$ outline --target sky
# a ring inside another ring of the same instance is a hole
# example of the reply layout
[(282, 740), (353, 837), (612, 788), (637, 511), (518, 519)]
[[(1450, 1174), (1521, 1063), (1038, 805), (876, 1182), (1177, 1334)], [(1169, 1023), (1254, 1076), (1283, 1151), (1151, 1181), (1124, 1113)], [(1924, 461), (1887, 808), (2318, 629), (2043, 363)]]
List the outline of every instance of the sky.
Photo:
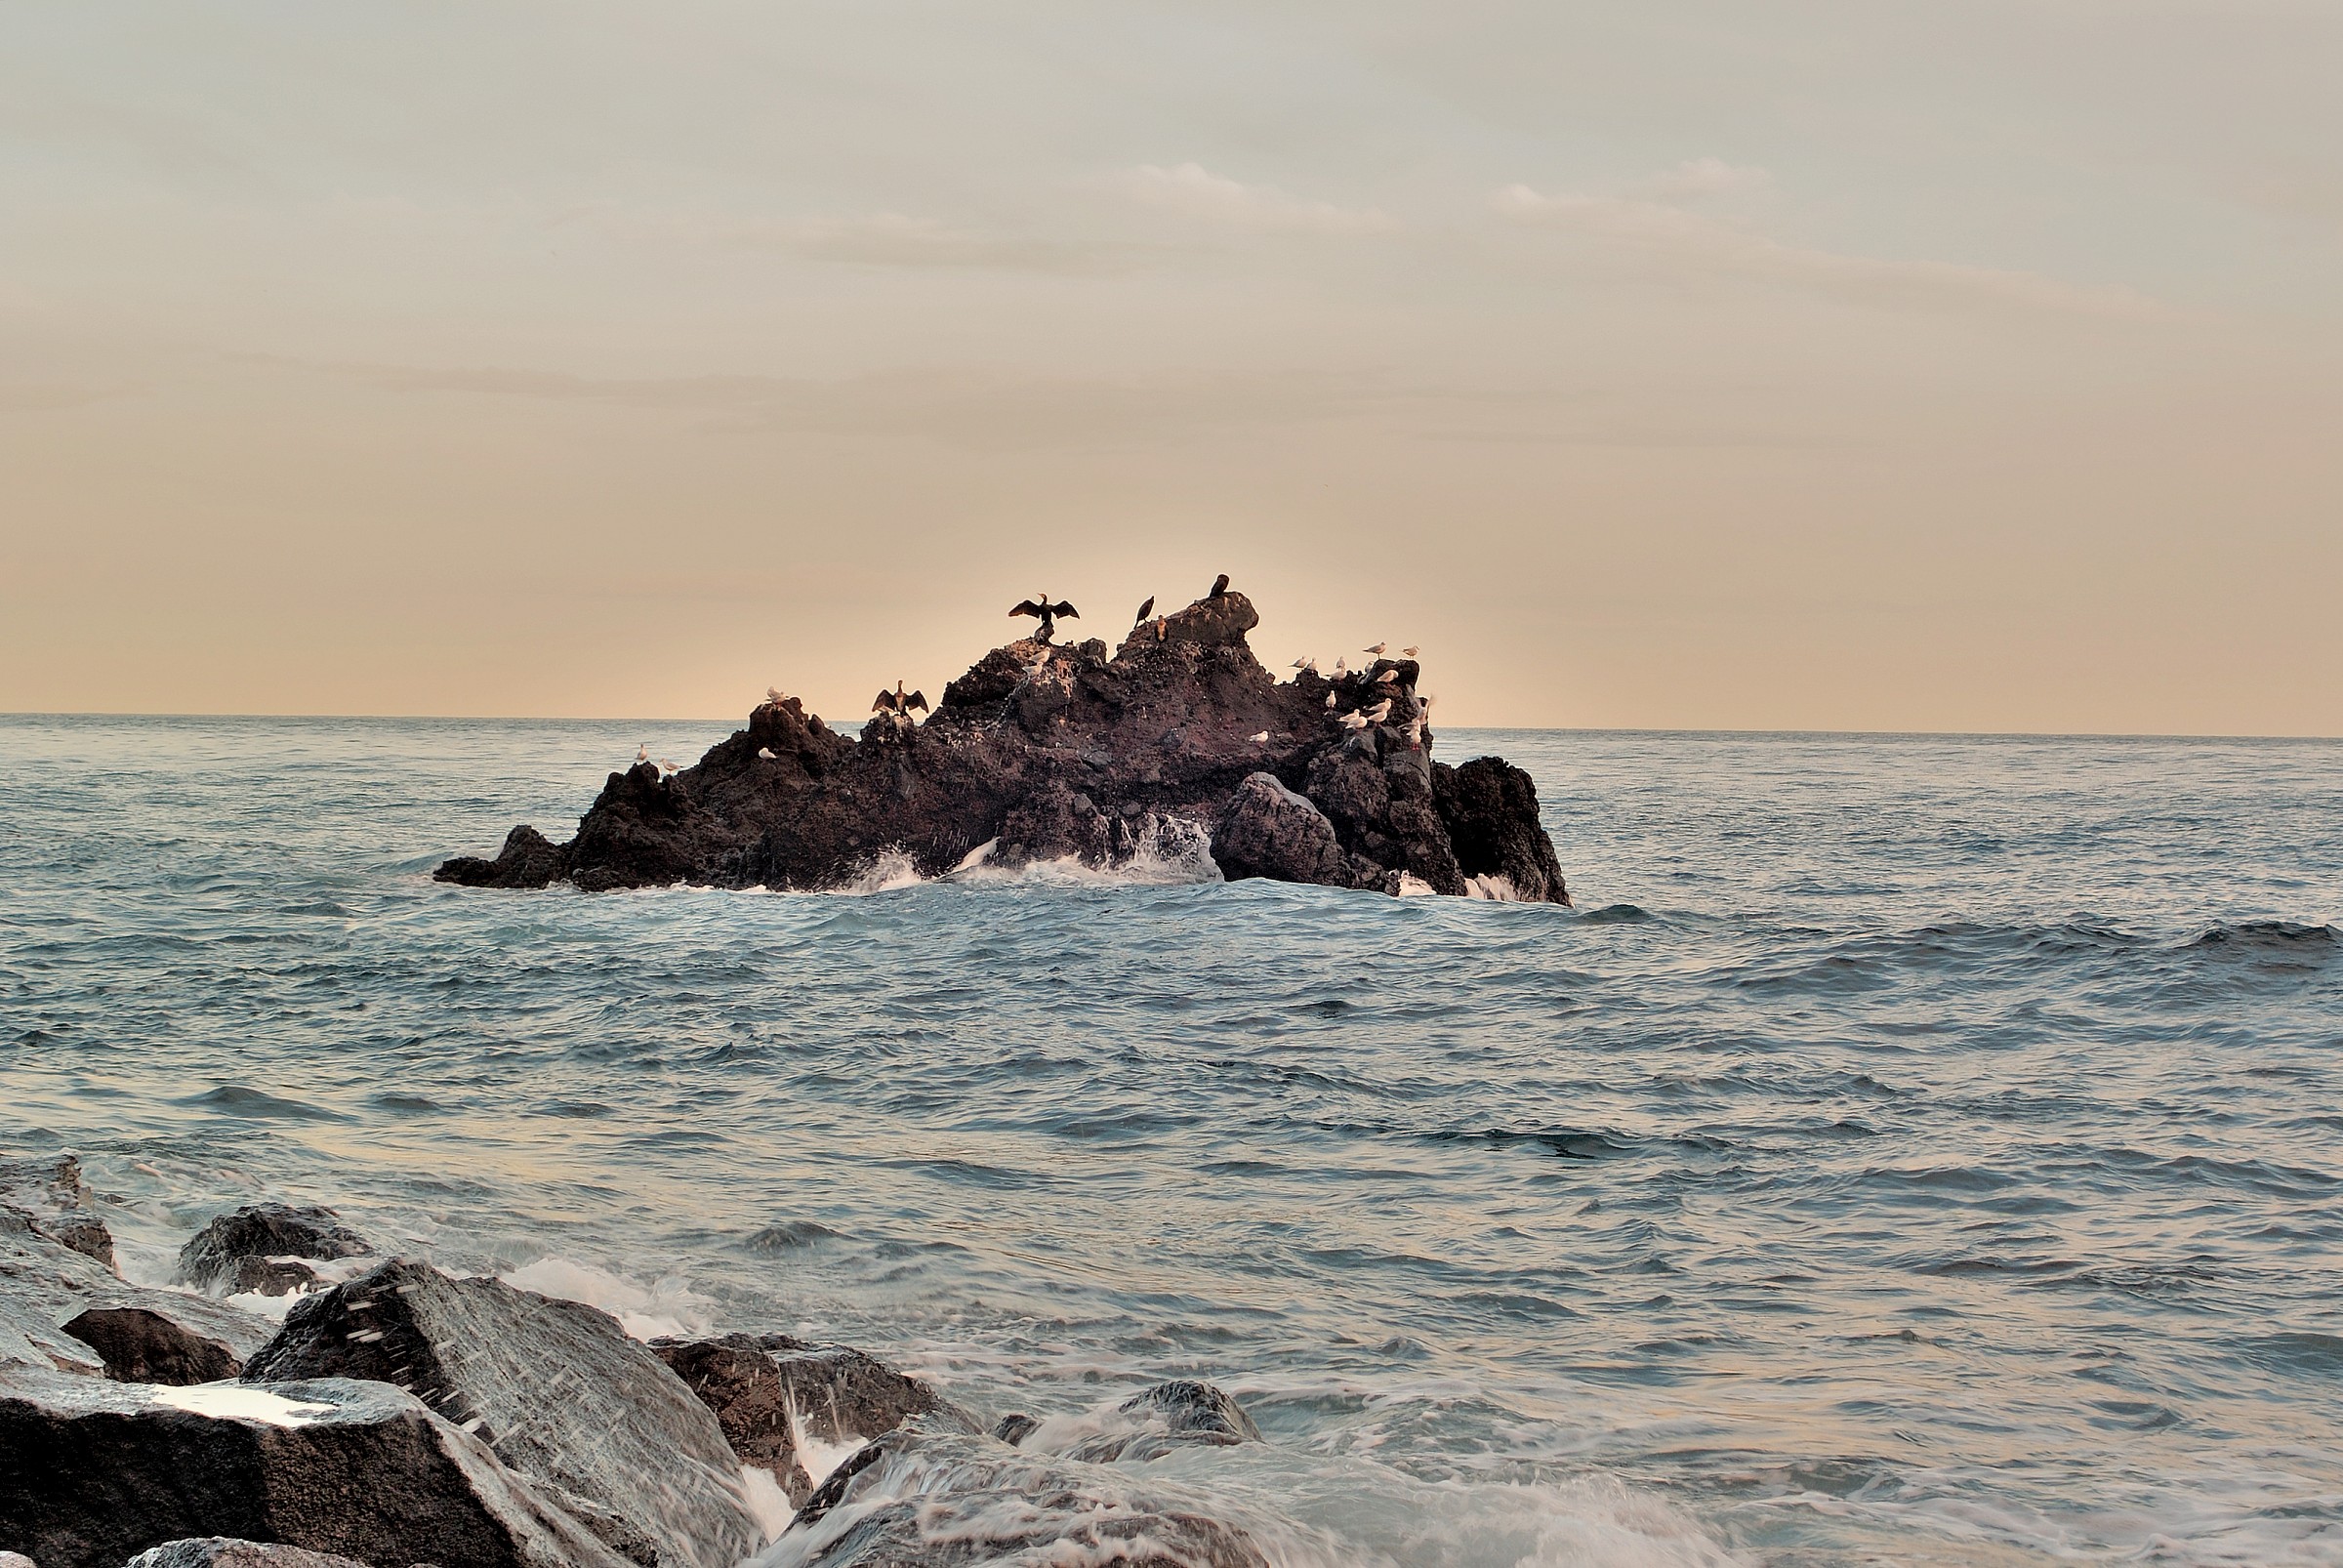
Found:
[(2328, 0), (1281, 0), (1062, 3), (22, 0), (0, 8), (0, 711), (739, 717), (773, 683), (851, 725), (881, 684), (941, 685), (1012, 631), (1007, 604), (1042, 591), (1083, 608), (1072, 630), (1117, 641), (1142, 597), (1181, 605), (1225, 570), (1257, 603), (1264, 662), (1415, 642), (1450, 724), (2343, 735), (2343, 6)]

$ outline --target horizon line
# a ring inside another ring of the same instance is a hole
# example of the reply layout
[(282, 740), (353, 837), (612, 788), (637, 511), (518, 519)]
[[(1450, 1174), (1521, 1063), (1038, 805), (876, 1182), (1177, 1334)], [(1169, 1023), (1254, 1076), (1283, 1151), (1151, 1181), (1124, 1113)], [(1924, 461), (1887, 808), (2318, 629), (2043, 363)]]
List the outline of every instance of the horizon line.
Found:
[[(2249, 742), (2332, 744), (2343, 740), (2343, 734), (2157, 731), (1959, 730), (1696, 726), (1453, 724), (1451, 730), (1596, 735), (1656, 735), (1814, 738)], [(739, 724), (739, 721), (722, 717), (570, 716), (215, 712), (145, 712), (92, 710), (0, 710), (0, 721), (36, 720), (204, 721), (579, 724)]]

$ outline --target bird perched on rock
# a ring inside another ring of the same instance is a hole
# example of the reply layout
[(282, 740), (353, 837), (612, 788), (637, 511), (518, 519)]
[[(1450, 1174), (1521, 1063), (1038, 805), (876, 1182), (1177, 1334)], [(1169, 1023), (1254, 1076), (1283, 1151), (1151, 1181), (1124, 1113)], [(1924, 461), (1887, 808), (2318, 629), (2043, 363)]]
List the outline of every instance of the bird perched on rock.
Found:
[(1400, 680), (1400, 672), (1395, 668), (1385, 670), (1375, 678), (1377, 682), (1384, 684), (1395, 683)]
[(1264, 730), (1252, 735), (1250, 739), (1256, 744), (1264, 743), (1269, 739), (1270, 731)]
[(891, 692), (883, 688), (879, 693), (873, 705), (872, 712), (888, 714), (900, 721), (908, 722), (910, 712), (915, 709), (923, 712), (927, 711), (928, 705), (922, 691), (905, 692), (903, 682), (899, 681)]
[(636, 760), (637, 763), (648, 762), (647, 745), (638, 744)]
[(1379, 723), (1388, 719), (1392, 705), (1392, 699), (1385, 698), (1373, 707), (1364, 711), (1366, 719), (1371, 722)]
[(1134, 626), (1146, 621), (1152, 613), (1156, 598), (1151, 595), (1140, 605), (1134, 616)]
[(1384, 653), (1387, 644), (1382, 641), (1378, 642), (1364, 649), (1365, 652), (1378, 657)]
[(1335, 668), (1335, 675), (1337, 680), (1347, 673), (1346, 659), (1338, 656)]
[(1294, 661), (1292, 668), (1298, 672), (1314, 672), (1316, 668), (1313, 656), (1305, 655)]
[(1229, 588), (1230, 580), (1228, 573), (1221, 573), (1215, 579), (1208, 597), (1212, 598), (1217, 598), (1225, 596)]
[(1371, 721), (1362, 713), (1354, 711), (1338, 715), (1338, 722), (1348, 730), (1362, 730), (1367, 727)]
[(773, 761), (778, 760), (776, 754), (768, 747), (760, 747), (757, 753), (758, 759), (765, 761)]
[(1029, 616), (1039, 619), (1040, 625), (1034, 640), (1047, 645), (1053, 636), (1055, 620), (1059, 618), (1079, 618), (1079, 613), (1071, 603), (1061, 600), (1053, 603), (1044, 595), (1032, 599), (1022, 600), (1007, 612), (1010, 617)]
[(1418, 646), (1406, 646), (1401, 650), (1404, 657), (1411, 659), (1417, 658), (1420, 650)]
[(780, 705), (784, 700), (784, 695), (776, 686), (769, 686), (766, 694), (768, 702), (776, 706)]
[(672, 775), (678, 771), (676, 764), (665, 759), (660, 759), (657, 764), (664, 774)]
[(1338, 699), (1336, 691), (1329, 690), (1326, 697), (1325, 706), (1329, 709), (1336, 708)]

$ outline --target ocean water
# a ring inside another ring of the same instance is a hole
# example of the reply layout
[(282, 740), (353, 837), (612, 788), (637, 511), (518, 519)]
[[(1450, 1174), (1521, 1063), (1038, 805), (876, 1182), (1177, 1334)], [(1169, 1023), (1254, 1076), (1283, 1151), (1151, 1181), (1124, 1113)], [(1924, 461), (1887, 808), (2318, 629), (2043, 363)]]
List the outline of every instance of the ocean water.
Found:
[(850, 1341), (912, 1366), (990, 1414), (1024, 1409), (1072, 1431), (1147, 1380), (1205, 1375), (1237, 1392), (1271, 1442), (1165, 1460), (1159, 1470), (1264, 1529), (1282, 1565), (2343, 1564), (2343, 744), (1448, 731), (1442, 756), (1498, 749), (1536, 775), (1578, 910), (1193, 882), (1194, 865), (913, 885), (882, 866), (856, 894), (467, 892), (427, 880), (444, 853), (490, 850), (517, 819), (559, 833), (637, 746), (695, 757), (720, 724), (0, 719), (0, 1143), (82, 1152), (134, 1274), (161, 1279), (180, 1241), (217, 1208), (262, 1195), (332, 1203), (379, 1240), (611, 1307), (636, 1331), (766, 1326)]

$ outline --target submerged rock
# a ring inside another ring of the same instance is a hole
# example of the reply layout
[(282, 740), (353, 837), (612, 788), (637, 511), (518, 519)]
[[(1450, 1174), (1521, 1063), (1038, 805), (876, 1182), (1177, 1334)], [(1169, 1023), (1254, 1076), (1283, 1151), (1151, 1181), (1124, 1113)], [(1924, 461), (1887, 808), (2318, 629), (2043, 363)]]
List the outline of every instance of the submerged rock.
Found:
[(211, 1220), (183, 1247), (178, 1259), (178, 1278), (214, 1295), (256, 1294), (274, 1296), (309, 1289), (321, 1279), (316, 1263), (371, 1257), (374, 1249), (342, 1222), (332, 1210), (321, 1207), (297, 1207), (272, 1202), (248, 1205)]
[(1260, 1431), (1232, 1396), (1213, 1383), (1191, 1380), (1178, 1380), (1156, 1384), (1123, 1402), (1115, 1411), (1119, 1420), (1106, 1429), (1068, 1448), (1066, 1458), (1092, 1463), (1151, 1460), (1180, 1446), (1227, 1446), (1263, 1440)]
[(434, 1562), (464, 1568), (624, 1568), (623, 1560), (495, 1459), (488, 1449), (401, 1390), (377, 1382), (322, 1379), (260, 1386), (227, 1382), (173, 1390), (18, 1368), (0, 1375), (0, 1533), (46, 1568), (119, 1568), (131, 1555), (167, 1543), (216, 1536), (280, 1543), (386, 1568)]
[(758, 1562), (758, 1568), (947, 1568), (995, 1563), (1112, 1563), (1118, 1568), (1266, 1568), (1270, 1559), (1246, 1527), (1223, 1516), (1204, 1500), (1119, 1469), (1029, 1454), (987, 1437), (933, 1430), (923, 1420), (876, 1441), (840, 1468), (800, 1511), (790, 1529)]
[(367, 1568), (352, 1558), (287, 1546), (214, 1537), (177, 1541), (147, 1549), (130, 1560), (123, 1568)]
[[(850, 739), (779, 695), (752, 712), (747, 725), (671, 777), (647, 762), (612, 774), (567, 845), (516, 827), (496, 858), (454, 857), (436, 871), (438, 880), (478, 887), (541, 887), (562, 880), (589, 890), (678, 883), (805, 888), (852, 886), (885, 860), (930, 878), (977, 861), (1008, 868), (1063, 857), (1101, 867), (1163, 858), (1211, 840), (1228, 874), (1398, 892), (1404, 875), (1449, 894), (1477, 890), (1470, 879), (1503, 872), (1519, 897), (1569, 902), (1526, 775), (1508, 769), (1503, 787), (1440, 790), (1416, 661), (1383, 659), (1332, 682), (1309, 670), (1281, 684), (1256, 660), (1246, 639), (1259, 618), (1245, 595), (1227, 592), (1136, 627), (1112, 653), (1097, 640), (1066, 647), (1025, 640), (993, 650), (953, 682), (925, 723), (883, 712)], [(1454, 845), (1449, 801), (1472, 810), (1470, 852)]]
[(546, 1487), (621, 1554), (667, 1568), (726, 1568), (762, 1540), (741, 1495), (737, 1465), (716, 1418), (655, 1355), (596, 1307), (517, 1290), (492, 1278), (453, 1278), (422, 1262), (400, 1259), (297, 1302), (278, 1336), (246, 1364), (245, 1381), (269, 1382), (313, 1378), (371, 1379), (396, 1384), (484, 1442), (506, 1465)]
[(733, 1334), (710, 1341), (654, 1341), (651, 1347), (715, 1415), (740, 1463), (769, 1470), (792, 1504), (802, 1505), (843, 1457), (914, 1417), (927, 1416), (940, 1426), (975, 1432), (980, 1424), (925, 1383), (855, 1349), (840, 1346), (812, 1346), (785, 1335)]
[(77, 1157), (68, 1153), (55, 1156), (0, 1157), (0, 1208), (16, 1212), (35, 1231), (113, 1270), (116, 1265), (111, 1235), (97, 1212), (94, 1195), (84, 1181)]
[(92, 1256), (53, 1239), (13, 1209), (0, 1209), (0, 1367), (18, 1365), (142, 1381), (226, 1376), (268, 1340), (274, 1326), (225, 1303), (182, 1293), (132, 1286)]

